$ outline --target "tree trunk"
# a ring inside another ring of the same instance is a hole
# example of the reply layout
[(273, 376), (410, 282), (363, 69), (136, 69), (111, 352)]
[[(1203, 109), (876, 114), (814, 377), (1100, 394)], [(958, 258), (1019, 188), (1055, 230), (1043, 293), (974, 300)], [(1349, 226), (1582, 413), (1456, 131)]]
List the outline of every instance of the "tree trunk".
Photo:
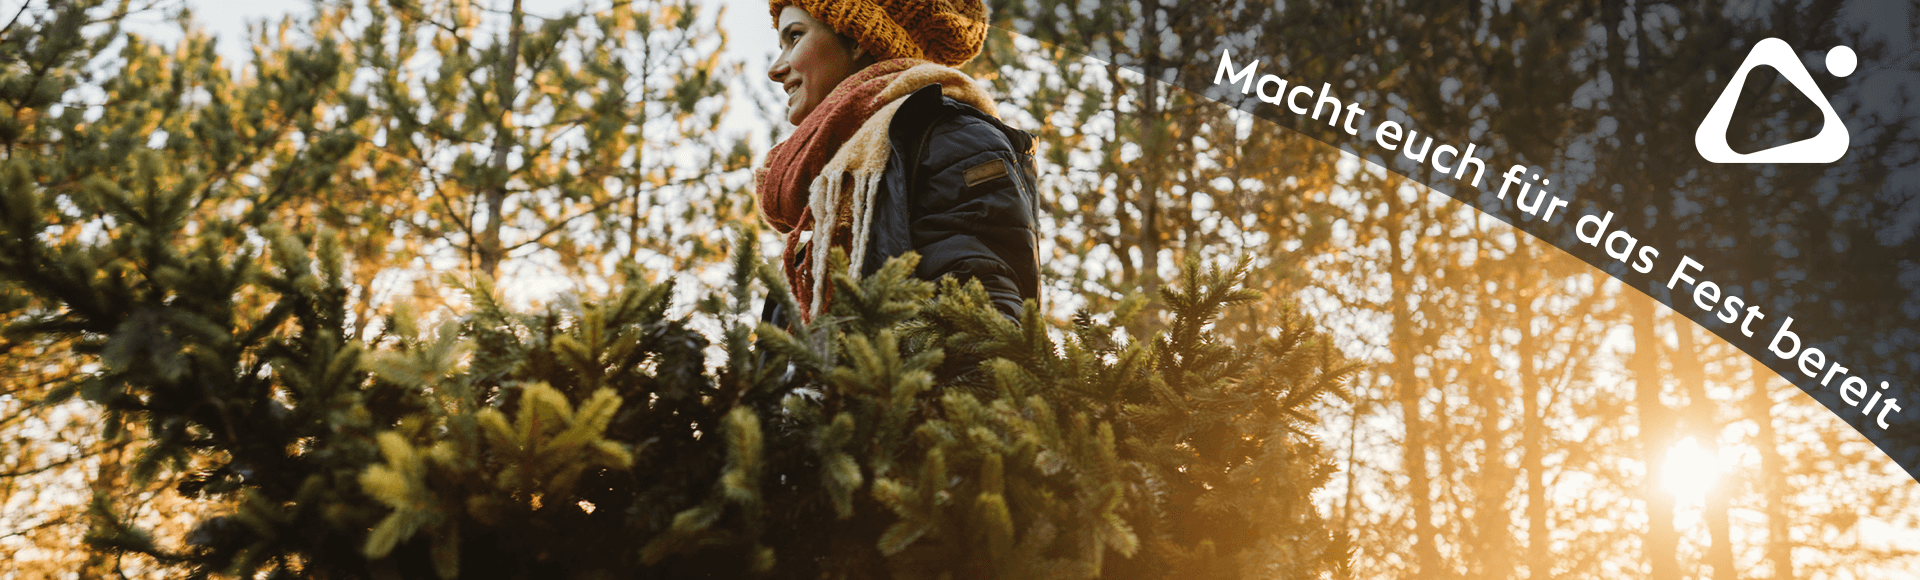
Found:
[(1643, 537), (1643, 546), (1652, 580), (1678, 580), (1680, 576), (1676, 555), (1677, 535), (1673, 522), (1674, 501), (1671, 495), (1661, 488), (1662, 466), (1669, 447), (1674, 443), (1674, 420), (1670, 410), (1660, 399), (1662, 374), (1659, 367), (1659, 340), (1657, 336), (1657, 305), (1650, 297), (1628, 296), (1632, 306), (1634, 350), (1629, 362), (1636, 386), (1635, 397), (1640, 423), (1639, 439), (1646, 475), (1641, 484), (1641, 494), (1646, 506), (1648, 525)]
[(1160, 38), (1158, 16), (1160, 0), (1146, 0), (1142, 5), (1142, 57), (1146, 78), (1142, 84), (1142, 97), (1139, 107), (1139, 136), (1137, 142), (1141, 150), (1139, 162), (1147, 170), (1142, 174), (1138, 200), (1141, 217), (1138, 245), (1141, 256), (1141, 269), (1138, 280), (1142, 292), (1150, 300), (1156, 300), (1159, 283), (1160, 220), (1159, 187), (1164, 175), (1161, 169), (1162, 160), (1157, 157), (1165, 146), (1164, 137), (1161, 133), (1162, 122), (1157, 72), (1159, 65), (1158, 39)]
[[(1474, 494), (1475, 539), (1479, 547), (1479, 579), (1510, 579), (1514, 572), (1510, 550), (1512, 546), (1507, 499), (1512, 487), (1512, 474), (1505, 461), (1507, 449), (1502, 424), (1510, 392), (1505, 382), (1495, 379), (1496, 360), (1492, 344), (1501, 333), (1495, 318), (1484, 313), (1476, 318), (1474, 335), (1477, 345), (1472, 359), (1474, 381), (1480, 385), (1478, 396), (1474, 397), (1480, 408), (1480, 438), (1482, 449), (1482, 462)], [(1500, 296), (1490, 293), (1480, 294), (1485, 282), (1494, 280), (1499, 274), (1496, 263), (1481, 247), (1486, 232), (1476, 229), (1474, 247), (1476, 251), (1476, 293), (1484, 297), (1483, 303), (1490, 304)]]
[(1763, 480), (1762, 485), (1768, 529), (1766, 550), (1767, 560), (1771, 563), (1773, 580), (1794, 580), (1795, 574), (1792, 559), (1790, 529), (1792, 515), (1787, 497), (1790, 490), (1785, 472), (1786, 466), (1778, 448), (1778, 440), (1772, 417), (1773, 400), (1768, 387), (1773, 383), (1773, 373), (1763, 365), (1752, 363), (1752, 390), (1747, 399), (1748, 414), (1758, 426), (1754, 441), (1759, 455)]
[(511, 8), (509, 37), (505, 55), (500, 63), (494, 82), (496, 94), (496, 104), (499, 108), (491, 159), (492, 181), (484, 195), (487, 208), (486, 222), (478, 244), (479, 270), (490, 277), (497, 276), (499, 263), (504, 259), (504, 249), (501, 237), (501, 229), (508, 190), (508, 159), (514, 144), (512, 114), (517, 92), (516, 87), (517, 65), (524, 16), (521, 0), (514, 0)]
[(1413, 550), (1417, 567), (1412, 577), (1430, 578), (1442, 575), (1442, 566), (1436, 544), (1436, 530), (1432, 520), (1432, 508), (1427, 460), (1427, 432), (1421, 409), (1423, 390), (1418, 387), (1412, 362), (1417, 352), (1411, 311), (1405, 298), (1413, 289), (1413, 277), (1408, 264), (1417, 261), (1417, 248), (1408, 248), (1402, 238), (1404, 220), (1412, 220), (1415, 216), (1408, 215), (1395, 188), (1387, 187), (1383, 196), (1388, 206), (1384, 223), (1390, 250), (1389, 274), (1392, 280), (1391, 311), (1392, 315), (1391, 348), (1393, 353), (1392, 374), (1405, 432), (1403, 444), (1403, 466), (1409, 478), (1407, 491), (1412, 508), (1414, 525)]
[[(1694, 338), (1694, 325), (1683, 317), (1675, 317), (1674, 322), (1677, 344), (1674, 360), (1674, 375), (1679, 378), (1687, 392), (1689, 401), (1686, 411), (1686, 430), (1712, 457), (1717, 457), (1720, 449), (1716, 405), (1708, 396), (1705, 387), (1705, 372)], [(1722, 478), (1707, 490), (1702, 517), (1709, 530), (1710, 543), (1706, 558), (1707, 563), (1713, 567), (1714, 580), (1737, 580), (1729, 526), (1729, 496), (1738, 489), (1735, 481), (1731, 480), (1732, 474), (1723, 474)]]
[[(1543, 465), (1545, 429), (1543, 411), (1540, 407), (1541, 383), (1533, 332), (1533, 296), (1527, 291), (1533, 284), (1532, 270), (1521, 267), (1512, 269), (1515, 274), (1514, 287), (1521, 290), (1515, 301), (1520, 336), (1517, 348), (1519, 377), (1522, 393), (1522, 468), (1526, 474), (1527, 505), (1526, 512), (1528, 525), (1526, 559), (1529, 580), (1543, 580), (1552, 577), (1552, 560), (1549, 556), (1550, 536), (1547, 526), (1548, 507), (1544, 480)], [(1519, 264), (1533, 263), (1532, 252), (1523, 243), (1514, 255)]]
[(1501, 423), (1505, 406), (1508, 402), (1506, 385), (1493, 378), (1492, 352), (1488, 343), (1493, 332), (1490, 328), (1483, 336), (1481, 351), (1476, 356), (1483, 388), (1478, 399), (1482, 412), (1480, 432), (1483, 454), (1483, 463), (1475, 495), (1476, 536), (1481, 550), (1481, 578), (1502, 579), (1514, 577), (1514, 566), (1510, 556), (1511, 538), (1506, 500), (1511, 489), (1511, 474), (1505, 461), (1506, 450)]

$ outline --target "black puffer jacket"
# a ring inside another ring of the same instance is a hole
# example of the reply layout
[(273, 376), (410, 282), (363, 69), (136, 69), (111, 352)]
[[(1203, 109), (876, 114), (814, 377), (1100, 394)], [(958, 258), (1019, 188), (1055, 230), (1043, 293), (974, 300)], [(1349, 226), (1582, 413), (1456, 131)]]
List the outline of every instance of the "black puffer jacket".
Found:
[[(929, 281), (950, 275), (980, 281), (999, 311), (1018, 320), (1024, 299), (1039, 297), (1039, 276), (1036, 189), (1032, 137), (972, 107), (942, 95), (937, 85), (929, 85), (907, 96), (889, 128), (892, 151), (872, 205), (873, 217), (862, 273), (870, 276), (890, 258), (915, 250), (921, 257), (916, 275)], [(769, 299), (761, 317), (778, 326), (786, 326), (792, 317)]]

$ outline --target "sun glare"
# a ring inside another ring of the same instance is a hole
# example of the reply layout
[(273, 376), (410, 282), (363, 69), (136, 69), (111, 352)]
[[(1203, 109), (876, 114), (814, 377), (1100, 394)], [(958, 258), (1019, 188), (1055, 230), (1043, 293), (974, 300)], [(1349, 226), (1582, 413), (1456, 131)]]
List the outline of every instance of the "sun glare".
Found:
[(1680, 502), (1701, 503), (1720, 477), (1722, 469), (1719, 459), (1692, 437), (1686, 437), (1669, 448), (1662, 466), (1662, 487)]

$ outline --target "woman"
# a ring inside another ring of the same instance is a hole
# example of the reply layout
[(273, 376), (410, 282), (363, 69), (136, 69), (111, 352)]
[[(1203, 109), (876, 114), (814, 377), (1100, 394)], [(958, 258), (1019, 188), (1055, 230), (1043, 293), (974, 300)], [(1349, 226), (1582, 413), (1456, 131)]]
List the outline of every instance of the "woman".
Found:
[[(977, 56), (985, 35), (985, 9), (979, 0), (772, 0), (770, 5), (782, 51), (768, 75), (789, 94), (787, 120), (799, 127), (770, 151), (755, 180), (764, 218), (786, 238), (782, 264), (805, 321), (824, 311), (831, 300), (827, 263), (832, 247), (846, 251), (851, 269), (864, 276), (877, 270), (888, 258), (912, 251), (921, 255), (915, 275), (930, 280), (949, 275), (981, 282), (998, 310), (1018, 320), (1022, 300), (1038, 297), (1037, 221), (1030, 136), (1001, 124), (992, 100), (968, 77), (953, 69)], [(770, 300), (762, 318), (783, 326), (791, 317)]]

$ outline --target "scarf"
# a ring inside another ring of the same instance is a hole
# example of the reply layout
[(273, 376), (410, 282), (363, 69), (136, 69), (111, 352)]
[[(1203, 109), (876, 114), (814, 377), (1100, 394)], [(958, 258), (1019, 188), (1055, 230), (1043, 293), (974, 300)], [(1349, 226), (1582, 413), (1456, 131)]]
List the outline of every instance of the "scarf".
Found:
[(865, 257), (871, 223), (871, 206), (891, 151), (888, 129), (905, 96), (929, 84), (941, 84), (943, 94), (995, 116), (995, 104), (969, 77), (953, 69), (917, 59), (893, 59), (874, 64), (841, 81), (801, 123), (792, 135), (769, 150), (764, 167), (756, 172), (756, 189), (763, 218), (786, 239), (782, 255), (783, 271), (798, 303), (802, 304), (801, 321), (809, 321), (830, 303), (831, 286), (826, 263), (833, 247), (848, 253), (850, 274), (857, 275)]

